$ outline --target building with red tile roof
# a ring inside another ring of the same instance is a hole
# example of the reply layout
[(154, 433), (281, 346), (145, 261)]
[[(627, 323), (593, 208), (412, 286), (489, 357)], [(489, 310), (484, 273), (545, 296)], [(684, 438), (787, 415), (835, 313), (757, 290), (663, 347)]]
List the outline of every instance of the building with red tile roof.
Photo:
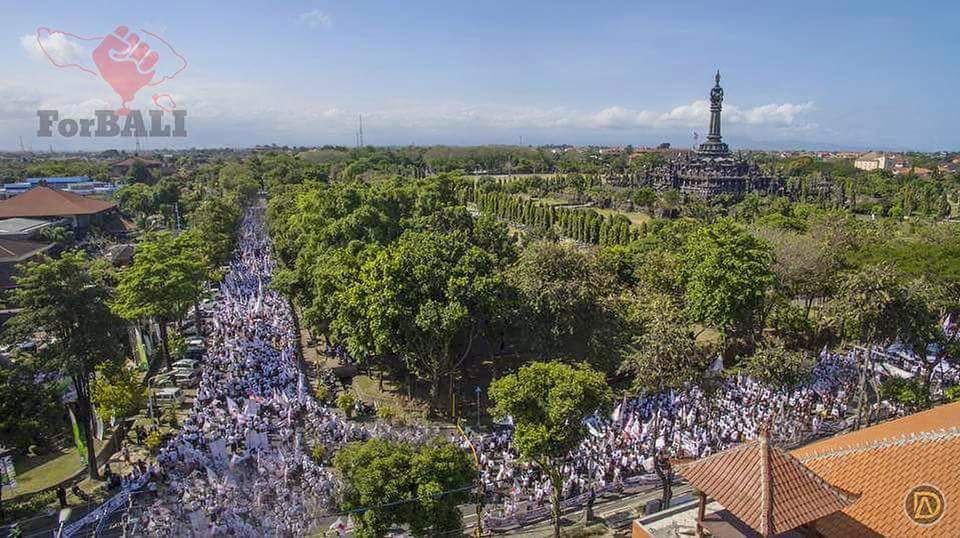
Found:
[(678, 472), (703, 494), (699, 500), (633, 521), (633, 537), (673, 536), (682, 527), (692, 534), (699, 527), (706, 535), (730, 537), (767, 536), (879, 537), (884, 536), (960, 536), (960, 511), (955, 510), (960, 491), (960, 409), (958, 402), (820, 441), (786, 453), (760, 438), (697, 461), (679, 465)]
[(111, 177), (118, 178), (129, 175), (133, 167), (137, 163), (141, 163), (148, 170), (155, 171), (161, 174), (167, 173), (169, 171), (162, 161), (136, 156), (134, 156), (111, 164), (109, 168)]
[(98, 221), (117, 206), (116, 202), (102, 200), (55, 189), (40, 185), (14, 197), (0, 201), (0, 219), (13, 218), (64, 218), (69, 219), (74, 228), (83, 228), (89, 225), (91, 221)]
[(774, 536), (808, 524), (848, 506), (857, 500), (857, 496), (830, 485), (787, 453), (771, 444), (767, 433), (763, 432), (755, 440), (734, 447), (706, 458), (679, 466), (677, 472), (694, 487), (719, 503), (731, 514), (762, 536)]
[(860, 494), (862, 499), (833, 516), (817, 522), (816, 531), (827, 537), (851, 536), (850, 528), (857, 529), (856, 535), (869, 535), (866, 531), (883, 536), (960, 536), (960, 512), (957, 507), (960, 496), (960, 402), (944, 405), (919, 413), (825, 440), (794, 450), (791, 454), (813, 471), (832, 484)]

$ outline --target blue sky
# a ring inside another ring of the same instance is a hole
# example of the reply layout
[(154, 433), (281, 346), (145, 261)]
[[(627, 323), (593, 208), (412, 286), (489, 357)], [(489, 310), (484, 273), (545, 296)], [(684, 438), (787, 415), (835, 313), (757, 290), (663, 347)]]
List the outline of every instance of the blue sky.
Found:
[[(715, 69), (721, 69), (726, 95), (723, 133), (730, 146), (763, 148), (960, 149), (960, 114), (951, 98), (960, 87), (960, 2), (644, 2), (564, 1), (460, 2), (333, 0), (218, 3), (198, 0), (155, 3), (77, 2), (0, 2), (0, 58), (7, 71), (0, 81), (0, 148), (16, 149), (19, 136), (33, 149), (132, 148), (135, 142), (124, 139), (36, 138), (38, 108), (56, 108), (66, 117), (92, 117), (93, 109), (118, 107), (120, 99), (102, 79), (78, 69), (57, 69), (44, 57), (36, 42), (37, 27), (47, 27), (84, 36), (104, 36), (119, 24), (156, 33), (189, 60), (186, 69), (169, 82), (139, 91), (133, 108), (152, 109), (151, 94), (168, 93), (187, 114), (188, 138), (140, 140), (145, 147), (248, 146), (260, 143), (353, 145), (357, 114), (362, 113), (367, 144), (417, 144), (546, 143), (653, 145), (665, 140), (684, 147), (707, 128), (706, 100)], [(90, 50), (69, 43), (47, 42), (52, 53), (89, 59)]]

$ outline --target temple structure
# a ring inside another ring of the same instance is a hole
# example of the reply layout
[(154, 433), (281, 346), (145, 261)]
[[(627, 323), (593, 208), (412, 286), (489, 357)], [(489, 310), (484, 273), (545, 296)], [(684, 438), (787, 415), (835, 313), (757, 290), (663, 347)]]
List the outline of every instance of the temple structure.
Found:
[(727, 144), (722, 141), (721, 124), (721, 115), (724, 92), (720, 84), (720, 74), (718, 70), (715, 77), (715, 84), (710, 93), (710, 124), (707, 139), (693, 152), (675, 159), (653, 171), (653, 184), (659, 190), (678, 189), (682, 194), (692, 197), (706, 199), (722, 194), (727, 194), (738, 200), (748, 192), (771, 193), (779, 193), (783, 187), (783, 181), (779, 178), (764, 174), (756, 164), (740, 155), (732, 154)]

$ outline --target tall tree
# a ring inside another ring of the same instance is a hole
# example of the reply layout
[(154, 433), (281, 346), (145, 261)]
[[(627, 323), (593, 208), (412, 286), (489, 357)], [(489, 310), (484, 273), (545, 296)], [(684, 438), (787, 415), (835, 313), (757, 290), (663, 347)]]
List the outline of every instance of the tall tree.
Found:
[(172, 235), (168, 231), (149, 235), (137, 246), (133, 264), (119, 273), (117, 289), (112, 302), (112, 309), (123, 318), (134, 321), (153, 319), (158, 323), (161, 339), (161, 352), (165, 365), (170, 366), (170, 356), (167, 323), (182, 319), (191, 304), (195, 304), (211, 271), (209, 263), (203, 251), (197, 247), (198, 238), (191, 234)]
[[(897, 271), (889, 264), (869, 265), (856, 272), (850, 274), (842, 281), (836, 294), (825, 306), (824, 325), (846, 341), (854, 341), (870, 349), (876, 344), (889, 344), (900, 334), (903, 327), (920, 327), (915, 321), (910, 319), (912, 314), (917, 314), (918, 304), (911, 301)], [(855, 428), (859, 429), (863, 414), (866, 397), (867, 367), (873, 364), (872, 353), (866, 353), (861, 364), (857, 392), (858, 406)], [(921, 356), (926, 357), (925, 351)]]
[(229, 260), (235, 244), (235, 238), (241, 215), (241, 207), (231, 205), (230, 201), (218, 197), (204, 200), (193, 214), (190, 223), (192, 230), (196, 232), (197, 238), (201, 239), (201, 245), (211, 263), (218, 266), (226, 264)]
[(357, 280), (344, 294), (347, 316), (340, 319), (340, 328), (362, 326), (371, 340), (371, 347), (381, 356), (394, 354), (402, 358), (409, 369), (430, 382), (432, 404), (439, 404), (439, 389), (444, 376), (453, 374), (469, 353), (500, 285), (500, 279), (493, 256), (477, 247), (471, 246), (461, 234), (445, 234), (433, 232), (407, 232), (396, 242), (383, 249), (363, 265)]
[(27, 338), (42, 330), (49, 338), (45, 346), (38, 347), (37, 356), (42, 369), (61, 371), (69, 376), (77, 395), (75, 410), (87, 450), (88, 474), (93, 480), (98, 476), (92, 430), (90, 380), (96, 366), (104, 361), (115, 360), (124, 355), (125, 325), (109, 308), (110, 291), (104, 283), (102, 269), (92, 264), (81, 251), (65, 252), (58, 260), (47, 259), (22, 265), (14, 294), (14, 302), (22, 307), (22, 311), (9, 321), (10, 333), (17, 338)]
[(581, 420), (594, 413), (605, 413), (612, 403), (612, 393), (603, 375), (585, 365), (571, 366), (557, 362), (535, 362), (520, 368), (519, 372), (495, 380), (490, 386), (489, 393), (494, 404), (490, 411), (491, 415), (499, 417), (512, 416), (515, 424), (514, 442), (522, 457), (534, 462), (549, 477), (552, 487), (551, 501), (553, 511), (554, 537), (560, 537), (560, 507), (563, 479), (561, 467), (568, 454), (580, 444), (588, 432)]
[(124, 418), (140, 410), (146, 402), (146, 388), (135, 370), (119, 361), (107, 361), (98, 366), (97, 373), (92, 385), (91, 399), (99, 414), (104, 417)]
[(715, 327), (727, 336), (733, 330), (749, 330), (750, 338), (754, 337), (761, 307), (767, 292), (776, 279), (770, 268), (772, 260), (769, 246), (729, 219), (724, 218), (711, 225), (702, 227), (689, 236), (684, 247), (685, 267), (687, 272), (686, 303), (695, 320)]
[(633, 351), (624, 360), (620, 370), (634, 376), (633, 387), (640, 391), (659, 391), (667, 388), (676, 387), (699, 378), (706, 366), (706, 358), (698, 346), (693, 330), (686, 315), (673, 298), (665, 294), (655, 293), (649, 296), (630, 301), (631, 318), (637, 319), (641, 328), (633, 346)]
[(582, 252), (569, 245), (544, 242), (538, 242), (528, 246), (522, 253), (517, 263), (508, 270), (506, 278), (517, 291), (522, 304), (520, 316), (522, 325), (530, 335), (532, 344), (547, 358), (552, 358), (562, 350), (585, 354), (593, 332), (609, 320), (608, 312), (604, 307), (603, 301), (614, 278), (606, 272), (593, 254)]
[(48, 439), (60, 431), (63, 425), (59, 391), (55, 382), (46, 380), (47, 374), (21, 357), (9, 367), (0, 367), (0, 442), (7, 446), (23, 450), (34, 444), (43, 446)]

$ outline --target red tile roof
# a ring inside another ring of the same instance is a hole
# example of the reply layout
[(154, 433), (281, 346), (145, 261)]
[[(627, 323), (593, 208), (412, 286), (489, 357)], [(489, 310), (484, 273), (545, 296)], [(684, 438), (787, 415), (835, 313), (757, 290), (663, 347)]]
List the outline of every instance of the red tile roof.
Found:
[(86, 197), (72, 193), (53, 189), (42, 185), (34, 187), (27, 191), (12, 198), (0, 202), (0, 218), (69, 216), (76, 215), (90, 215), (100, 213), (115, 207), (116, 203)]
[[(860, 501), (816, 523), (816, 530), (827, 537), (874, 535), (893, 536), (960, 536), (960, 512), (958, 508), (960, 497), (960, 403), (953, 403), (864, 429), (828, 439), (794, 450), (792, 454), (813, 471), (834, 485), (861, 494)], [(909, 511), (912, 490), (922, 485), (933, 486), (941, 493), (943, 500), (940, 517), (935, 522), (921, 525), (913, 521)]]
[(843, 509), (856, 501), (857, 496), (833, 486), (782, 450), (771, 445), (767, 436), (764, 432), (754, 441), (739, 445), (709, 457), (679, 466), (677, 471), (695, 487), (724, 506), (727, 510), (763, 536), (772, 536), (786, 532)]

